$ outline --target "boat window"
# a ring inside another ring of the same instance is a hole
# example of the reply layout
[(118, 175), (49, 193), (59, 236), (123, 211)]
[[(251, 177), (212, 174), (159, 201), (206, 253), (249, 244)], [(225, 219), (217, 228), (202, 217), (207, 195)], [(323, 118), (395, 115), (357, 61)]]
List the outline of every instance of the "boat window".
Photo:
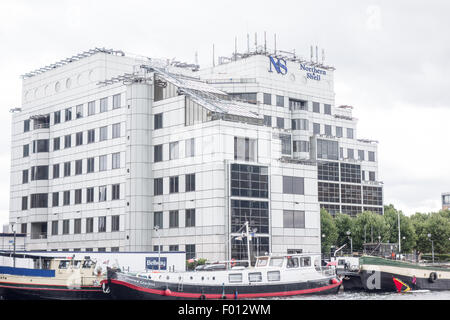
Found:
[(67, 269), (69, 267), (70, 261), (66, 260), (61, 260), (63, 261), (60, 261), (59, 265), (59, 269)]
[(343, 259), (339, 259), (338, 261), (338, 265), (345, 265), (345, 260)]
[(93, 264), (93, 261), (89, 260), (85, 260), (84, 262), (83, 260), (82, 268), (91, 268)]
[(297, 257), (291, 258), (293, 257), (288, 257), (287, 264), (287, 268), (298, 268), (299, 266), (299, 261)]
[(314, 262), (314, 266), (316, 270), (317, 271), (321, 271), (321, 263), (320, 258), (316, 258)]
[(231, 283), (242, 282), (242, 273), (233, 273), (229, 274), (229, 282)]
[(303, 267), (307, 267), (311, 266), (311, 258), (309, 257), (302, 257), (301, 260), (301, 266)]
[(283, 262), (283, 258), (271, 258), (270, 260), (270, 264), (268, 265), (276, 267), (281, 267)]
[(268, 272), (267, 273), (267, 277), (268, 281), (279, 281), (280, 279), (280, 271), (270, 271)]
[(78, 269), (81, 267), (81, 262), (80, 260), (76, 260), (74, 261), (73, 262), (73, 268)]
[(268, 260), (268, 258), (258, 258), (257, 263), (257, 265), (255, 266), (259, 267), (263, 267), (267, 266)]
[(262, 280), (262, 276), (261, 272), (256, 272), (254, 273), (250, 273), (248, 274), (249, 280), (249, 282), (261, 282)]

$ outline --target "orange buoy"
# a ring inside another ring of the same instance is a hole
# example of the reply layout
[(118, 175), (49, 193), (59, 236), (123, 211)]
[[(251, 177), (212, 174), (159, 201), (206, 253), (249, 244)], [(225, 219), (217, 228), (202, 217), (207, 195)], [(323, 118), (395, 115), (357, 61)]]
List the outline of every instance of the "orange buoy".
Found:
[(171, 296), (171, 290), (170, 289), (166, 289), (165, 291), (165, 295), (167, 296)]

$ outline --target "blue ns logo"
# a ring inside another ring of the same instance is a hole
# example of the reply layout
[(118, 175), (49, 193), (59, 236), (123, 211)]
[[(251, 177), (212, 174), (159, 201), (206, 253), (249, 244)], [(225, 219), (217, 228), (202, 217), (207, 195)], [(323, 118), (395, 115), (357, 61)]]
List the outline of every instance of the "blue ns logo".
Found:
[[(272, 66), (274, 67), (277, 72), (278, 73), (284, 75), (286, 74), (288, 70), (286, 65), (286, 61), (285, 60), (281, 58), (275, 58), (275, 59), (271, 56), (269, 56), (270, 62), (269, 66), (270, 66), (269, 72), (273, 72), (272, 70)], [(276, 59), (276, 61), (274, 60)]]

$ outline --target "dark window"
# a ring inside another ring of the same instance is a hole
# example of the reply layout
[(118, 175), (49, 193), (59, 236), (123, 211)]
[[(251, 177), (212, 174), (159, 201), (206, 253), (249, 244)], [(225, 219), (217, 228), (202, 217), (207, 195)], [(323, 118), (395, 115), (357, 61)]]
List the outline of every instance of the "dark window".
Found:
[(58, 207), (59, 205), (59, 192), (53, 192), (52, 195), (52, 206), (54, 207)]
[(69, 234), (70, 230), (70, 220), (63, 220), (63, 234)]
[(53, 167), (53, 176), (54, 180), (55, 178), (59, 178), (60, 176), (60, 165), (58, 164), (54, 164)]
[(111, 247), (111, 252), (119, 252), (120, 251), (120, 247)]
[(107, 199), (107, 186), (99, 186), (99, 202), (106, 201)]
[(279, 136), (281, 143), (281, 153), (284, 155), (291, 155), (291, 135), (289, 134), (280, 134)]
[(121, 104), (121, 94), (115, 94), (117, 95), (113, 95), (113, 105), (112, 107), (113, 109), (120, 108)]
[(179, 192), (179, 177), (177, 176), (173, 176), (175, 177), (170, 177), (170, 188), (169, 193), (175, 193)]
[(278, 117), (277, 118), (277, 128), (284, 129), (284, 118)]
[(331, 105), (329, 104), (324, 104), (324, 114), (332, 115), (331, 114)]
[(59, 124), (61, 121), (61, 111), (58, 111), (54, 112), (54, 124)]
[(362, 212), (361, 208), (360, 206), (356, 206), (342, 205), (341, 210), (341, 212), (352, 216), (356, 216), (357, 214)]
[(95, 129), (91, 129), (89, 130), (88, 131), (88, 138), (87, 143), (91, 143), (95, 142)]
[(86, 233), (93, 233), (94, 227), (94, 218), (90, 217), (92, 218), (86, 218)]
[(354, 133), (352, 128), (347, 128), (347, 138), (353, 139), (354, 137)]
[(320, 180), (335, 181), (339, 181), (339, 164), (336, 162), (325, 162), (323, 163), (319, 163), (318, 166), (318, 179)]
[(113, 140), (115, 138), (119, 138), (120, 136), (120, 129), (121, 125), (120, 123), (116, 123), (112, 125), (112, 136)]
[(179, 251), (179, 246), (177, 245), (169, 245), (169, 251)]
[(63, 196), (63, 205), (70, 205), (70, 190), (66, 191), (64, 191)]
[(195, 209), (186, 209), (185, 212), (185, 227), (194, 227), (195, 225)]
[(375, 152), (369, 151), (368, 152), (368, 161), (375, 161)]
[(310, 150), (310, 145), (309, 141), (303, 141), (299, 140), (301, 141), (293, 141), (293, 152), (309, 152)]
[(80, 159), (81, 160), (76, 160), (75, 163), (75, 175), (79, 175), (82, 174), (82, 160)]
[(354, 149), (348, 148), (347, 151), (347, 158), (352, 159), (354, 159)]
[(102, 127), (100, 127), (99, 132), (99, 141), (103, 141), (108, 139), (108, 127), (106, 126)]
[(94, 171), (94, 159), (95, 159), (93, 156), (92, 158), (88, 158), (87, 161), (87, 173), (95, 172)]
[(272, 103), (271, 101), (272, 97), (271, 99), (271, 94), (264, 93), (263, 96), (263, 103), (267, 105), (271, 105)]
[(318, 182), (318, 196), (319, 202), (340, 202), (339, 197), (339, 184), (323, 182)]
[(195, 173), (191, 174), (188, 174), (184, 177), (186, 178), (185, 183), (185, 190), (186, 192), (195, 191)]
[(161, 230), (163, 227), (163, 212), (154, 212), (154, 227), (158, 226)]
[(236, 99), (242, 100), (248, 103), (255, 104), (257, 103), (257, 94), (255, 93), (251, 93), (245, 92), (247, 93), (229, 93), (229, 95)]
[(81, 104), (82, 105), (77, 105), (76, 108), (76, 119), (82, 118), (83, 116), (83, 105)]
[(292, 131), (293, 130), (309, 130), (309, 124), (307, 119), (292, 119), (291, 124)]
[(22, 199), (22, 210), (27, 210), (28, 208), (28, 198), (27, 196), (23, 196)]
[(286, 194), (296, 194), (303, 195), (304, 193), (304, 179), (303, 177), (299, 177), (283, 176), (283, 193)]
[(308, 109), (307, 101), (298, 100), (289, 98), (289, 106), (290, 110), (303, 110), (307, 111)]
[(231, 196), (247, 197), (264, 198), (268, 198), (268, 167), (261, 166), (257, 166), (238, 164), (231, 164)]
[(382, 189), (381, 187), (363, 186), (363, 204), (368, 205), (373, 205), (382, 206), (383, 204), (382, 193)]
[(60, 149), (60, 137), (57, 137), (53, 139), (53, 151), (61, 150)]
[(48, 178), (48, 166), (37, 166), (31, 168), (31, 179), (32, 181), (37, 180), (47, 180)]
[(373, 171), (369, 171), (369, 181), (375, 181), (375, 172)]
[(336, 126), (336, 137), (343, 137), (343, 128), (338, 126)]
[(80, 132), (76, 133), (76, 146), (82, 145), (83, 143), (83, 132)]
[(321, 159), (338, 160), (338, 145), (337, 141), (336, 141), (317, 139), (317, 158)]
[(28, 168), (27, 170), (23, 170), (22, 173), (22, 182), (23, 184), (28, 183), (29, 177)]
[(75, 219), (74, 222), (74, 234), (80, 234), (81, 232), (81, 219)]
[(234, 137), (234, 159), (237, 160), (256, 162), (257, 156), (257, 140), (255, 139), (243, 138), (238, 137)]
[(340, 212), (340, 207), (339, 205), (329, 204), (320, 204), (320, 208), (322, 208), (324, 209), (333, 216)]
[(89, 203), (94, 202), (94, 188), (92, 187), (86, 189), (86, 202)]
[(186, 244), (186, 260), (192, 259), (195, 258), (196, 254), (196, 251), (195, 244)]
[(340, 164), (341, 170), (341, 181), (344, 182), (357, 183), (361, 183), (361, 169), (360, 165), (346, 163), (342, 163)]
[(239, 200), (231, 199), (231, 232), (235, 233), (236, 232), (240, 231), (245, 222), (249, 220), (249, 226), (253, 231), (256, 227), (256, 233), (269, 233), (269, 218), (268, 201), (261, 201)]
[(320, 134), (320, 124), (318, 123), (313, 123), (313, 134)]
[(49, 152), (49, 140), (47, 139), (41, 139), (39, 140), (34, 140), (33, 143), (33, 153)]
[(160, 145), (155, 145), (154, 148), (154, 162), (159, 162), (163, 160), (163, 146), (162, 144)]
[(26, 132), (30, 131), (30, 120), (28, 119), (29, 120), (24, 120), (24, 132)]
[(105, 98), (100, 99), (100, 113), (108, 111), (108, 99), (107, 97)]
[(21, 226), (21, 233), (26, 234), (27, 232), (27, 223), (22, 223)]
[(363, 160), (365, 160), (365, 155), (364, 150), (358, 150), (358, 159), (362, 161)]
[(65, 109), (65, 121), (69, 121), (72, 120), (72, 108), (69, 108)]
[(361, 204), (361, 186), (357, 185), (353, 185), (341, 184), (341, 201), (342, 203)]
[(264, 125), (267, 126), (271, 127), (272, 125), (272, 117), (267, 115), (264, 115)]
[(286, 228), (305, 228), (305, 213), (304, 211), (294, 210), (283, 210), (283, 227)]
[(325, 135), (330, 136), (332, 136), (332, 129), (331, 125), (325, 125)]
[(169, 212), (169, 228), (177, 228), (179, 225), (179, 211), (177, 210), (172, 210), (170, 211)]
[(106, 232), (106, 216), (100, 216), (102, 217), (98, 217), (98, 232)]
[(318, 113), (320, 113), (320, 104), (317, 102), (313, 102), (313, 112)]
[(284, 107), (285, 106), (284, 101), (284, 96), (282, 96), (276, 95), (276, 105), (280, 107)]
[(71, 146), (71, 135), (66, 135), (64, 138), (64, 147), (66, 148), (70, 148)]
[(119, 231), (120, 229), (120, 217), (119, 215), (115, 215), (111, 217), (111, 231)]
[(110, 199), (115, 200), (121, 199), (120, 198), (120, 184), (116, 184), (112, 185), (112, 198)]
[(94, 115), (95, 113), (95, 101), (90, 101), (92, 102), (88, 102), (88, 115), (91, 116), (89, 115)]
[(76, 189), (75, 192), (75, 204), (81, 204), (82, 202), (82, 189)]
[(65, 178), (66, 176), (70, 176), (71, 172), (71, 163), (69, 162), (65, 162), (64, 165), (64, 174)]
[(154, 117), (154, 130), (163, 128), (163, 113), (158, 113), (160, 114), (155, 114)]
[(29, 155), (29, 144), (25, 144), (27, 145), (23, 145), (23, 157), (28, 157)]
[(52, 235), (58, 235), (58, 227), (59, 221), (52, 221)]
[(154, 195), (162, 195), (163, 193), (163, 178), (155, 178), (154, 181)]
[(43, 193), (39, 194), (31, 194), (31, 201), (30, 208), (47, 208), (48, 206), (48, 194), (46, 193)]

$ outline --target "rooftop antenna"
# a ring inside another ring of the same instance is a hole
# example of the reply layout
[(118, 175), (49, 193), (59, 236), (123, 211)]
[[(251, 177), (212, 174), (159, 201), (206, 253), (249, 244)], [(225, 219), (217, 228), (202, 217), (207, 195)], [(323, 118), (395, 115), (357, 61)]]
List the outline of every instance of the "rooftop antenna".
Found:
[(235, 52), (234, 59), (236, 62), (237, 58), (237, 37), (235, 37)]
[(318, 47), (316, 44), (316, 63), (318, 63)]
[(213, 43), (212, 53), (213, 63), (213, 67), (215, 67), (215, 48)]
[(276, 56), (276, 50), (277, 52), (276, 45), (276, 34), (274, 34), (274, 53)]
[(257, 34), (255, 31), (255, 52), (257, 52)]
[(313, 47), (311, 44), (310, 50), (311, 48), (310, 53), (310, 61), (313, 62)]
[(325, 57), (325, 51), (326, 50), (322, 49), (322, 65), (324, 65)]
[(266, 38), (266, 31), (264, 31), (264, 53), (267, 54)]
[(198, 65), (198, 53), (196, 50), (195, 55), (195, 64)]
[(249, 35), (247, 32), (247, 53), (250, 53), (250, 44)]

